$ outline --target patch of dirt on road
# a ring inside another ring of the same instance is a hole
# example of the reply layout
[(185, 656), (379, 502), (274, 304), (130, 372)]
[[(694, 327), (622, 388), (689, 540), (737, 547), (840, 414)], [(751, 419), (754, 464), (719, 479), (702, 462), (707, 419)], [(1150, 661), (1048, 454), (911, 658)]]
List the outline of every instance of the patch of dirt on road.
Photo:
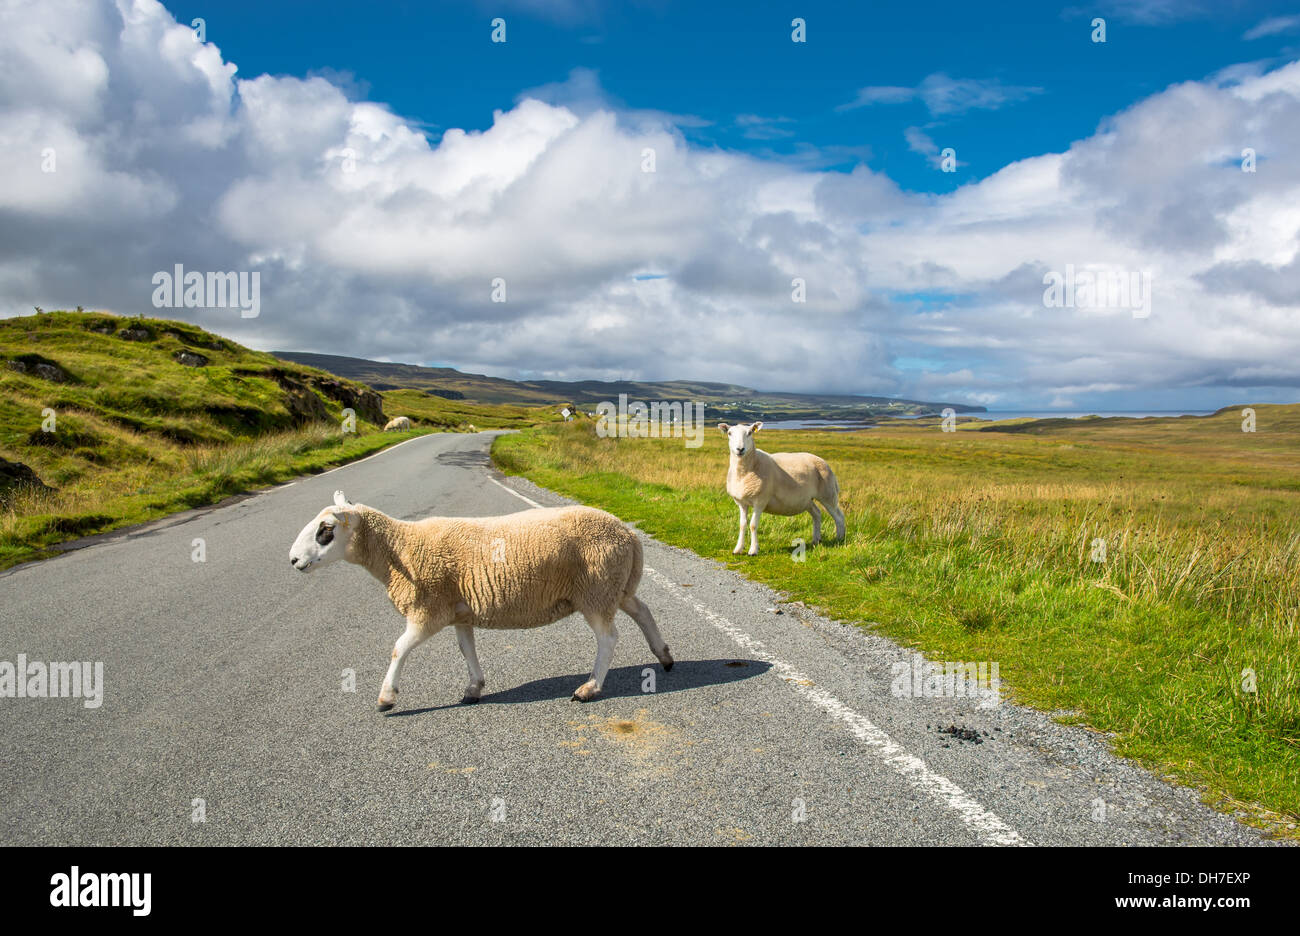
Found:
[(575, 753), (583, 753), (583, 749), (601, 748), (616, 751), (632, 760), (638, 767), (637, 774), (644, 776), (666, 776), (675, 772), (678, 760), (695, 741), (684, 741), (677, 730), (648, 718), (649, 709), (640, 709), (634, 718), (604, 717), (590, 715), (584, 720), (573, 720), (568, 723), (578, 735), (578, 741), (561, 743), (567, 747), (580, 748)]

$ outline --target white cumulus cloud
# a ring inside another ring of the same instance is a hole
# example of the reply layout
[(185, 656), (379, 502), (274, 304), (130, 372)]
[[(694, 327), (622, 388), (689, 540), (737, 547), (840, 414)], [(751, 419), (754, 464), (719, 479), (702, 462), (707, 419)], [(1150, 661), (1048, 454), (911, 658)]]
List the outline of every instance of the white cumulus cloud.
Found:
[[(261, 271), (262, 316), (245, 320), (233, 309), (163, 309), (259, 348), (310, 350), (456, 366), (506, 376), (690, 378), (737, 382), (774, 390), (821, 390), (1010, 404), (1150, 398), (1180, 392), (1203, 400), (1286, 395), (1300, 383), (1300, 163), (1300, 65), (1234, 70), (1172, 86), (1132, 105), (1062, 152), (1032, 155), (944, 195), (911, 193), (868, 165), (828, 172), (812, 157), (796, 161), (692, 145), (672, 114), (627, 109), (603, 96), (593, 72), (526, 94), (482, 130), (447, 129), (436, 141), (380, 104), (355, 100), (325, 77), (245, 76), (152, 0), (19, 2), (0, 9), (0, 314), (78, 305), (150, 313), (155, 270)], [(1129, 308), (1044, 306), (1044, 274), (1067, 270), (1148, 272), (1152, 315), (1136, 319)], [(1000, 106), (1038, 91), (937, 76), (915, 88), (874, 90), (875, 101), (916, 97), (941, 114)], [(746, 114), (736, 124), (776, 136), (786, 120)], [(1256, 152), (1256, 172), (1240, 170), (1246, 148)], [(807, 302), (792, 301), (795, 279), (804, 281)], [(507, 302), (491, 301), (496, 280), (504, 281)], [(923, 155), (934, 144), (912, 135)]]

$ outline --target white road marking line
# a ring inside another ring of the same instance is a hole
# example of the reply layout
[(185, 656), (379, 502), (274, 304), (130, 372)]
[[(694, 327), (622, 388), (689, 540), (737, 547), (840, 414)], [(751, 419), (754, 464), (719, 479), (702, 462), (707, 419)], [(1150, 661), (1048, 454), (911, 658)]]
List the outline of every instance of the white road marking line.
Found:
[(1012, 846), (1028, 844), (999, 817), (982, 806), (946, 777), (930, 769), (920, 758), (910, 754), (867, 718), (849, 708), (829, 693), (814, 686), (806, 675), (768, 652), (763, 644), (734, 624), (683, 592), (668, 577), (645, 565), (644, 571), (673, 596), (692, 608), (747, 652), (768, 663), (791, 688), (835, 719), (845, 724), (857, 739), (875, 751), (883, 762), (920, 790), (956, 812), (962, 821), (982, 838), (986, 844)]
[(340, 465), (314, 476), (319, 477), (347, 468), (351, 467), (385, 454), (412, 442), (427, 438), (432, 435), (437, 435), (441, 433), (427, 433), (424, 435), (415, 437), (404, 441), (395, 445), (380, 450), (367, 457), (353, 461)]
[(489, 476), (487, 480), (535, 508), (545, 508), (543, 505), (529, 498), (499, 481)]

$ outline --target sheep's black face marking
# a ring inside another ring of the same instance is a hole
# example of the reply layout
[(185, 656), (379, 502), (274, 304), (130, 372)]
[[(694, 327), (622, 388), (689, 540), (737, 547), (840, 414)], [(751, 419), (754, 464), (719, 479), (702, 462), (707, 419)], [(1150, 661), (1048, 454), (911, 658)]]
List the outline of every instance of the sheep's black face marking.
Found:
[(319, 526), (315, 537), (315, 541), (322, 546), (328, 545), (332, 540), (334, 536), (334, 527), (326, 522), (322, 521)]

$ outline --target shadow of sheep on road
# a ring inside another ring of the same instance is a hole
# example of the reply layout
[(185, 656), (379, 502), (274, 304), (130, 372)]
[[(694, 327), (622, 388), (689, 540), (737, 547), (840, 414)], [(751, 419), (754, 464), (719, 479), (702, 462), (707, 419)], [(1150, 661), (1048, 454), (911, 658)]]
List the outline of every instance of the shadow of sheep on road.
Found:
[[(605, 699), (651, 696), (737, 682), (763, 674), (771, 668), (770, 663), (751, 659), (725, 658), (723, 659), (678, 661), (670, 673), (664, 673), (658, 665), (646, 664), (613, 668), (608, 672), (602, 693), (591, 705)], [(496, 692), (484, 693), (478, 705), (518, 704), (570, 698), (575, 687), (588, 677), (587, 673), (543, 678)], [(460, 702), (443, 705), (389, 712), (386, 717), (403, 717), (423, 714), (462, 707)], [(654, 669), (656, 692), (642, 693), (643, 670), (648, 667)]]

